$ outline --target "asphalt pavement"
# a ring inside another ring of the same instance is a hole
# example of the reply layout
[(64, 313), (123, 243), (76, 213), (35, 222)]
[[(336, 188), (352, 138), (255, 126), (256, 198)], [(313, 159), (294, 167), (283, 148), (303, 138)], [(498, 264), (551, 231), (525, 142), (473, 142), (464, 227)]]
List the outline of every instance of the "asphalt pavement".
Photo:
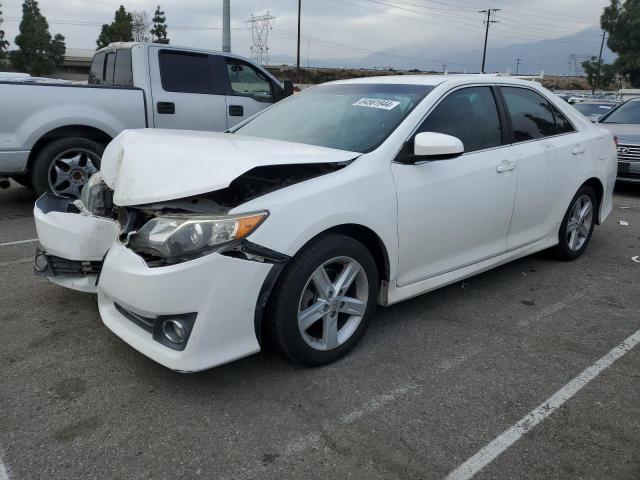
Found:
[[(349, 356), (327, 367), (312, 369), (296, 367), (272, 352), (261, 353), (227, 365), (195, 374), (178, 374), (152, 362), (121, 341), (101, 323), (94, 296), (62, 289), (32, 274), (35, 231), (31, 210), (36, 196), (25, 188), (16, 185), (0, 192), (0, 419), (0, 480), (47, 479), (347, 479), (442, 479), (463, 465), (475, 465), (474, 479), (640, 479), (640, 346), (623, 345), (613, 363), (603, 364), (601, 360), (640, 330), (640, 262), (640, 213), (640, 186), (621, 186), (616, 190), (612, 215), (597, 229), (585, 254), (575, 262), (559, 262), (545, 251), (389, 308), (379, 308), (362, 342)], [(502, 434), (515, 426), (519, 435), (505, 444)], [(542, 419), (537, 423), (527, 416), (541, 405)], [(478, 464), (475, 459), (491, 450), (493, 458)], [(564, 398), (553, 408), (548, 398)], [(592, 378), (583, 372), (600, 368)]]

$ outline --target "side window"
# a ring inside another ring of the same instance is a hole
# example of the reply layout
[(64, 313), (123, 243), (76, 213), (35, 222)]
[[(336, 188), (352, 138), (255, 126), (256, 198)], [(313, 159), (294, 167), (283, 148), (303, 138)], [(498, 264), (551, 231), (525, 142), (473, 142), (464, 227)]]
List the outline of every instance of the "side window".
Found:
[(106, 53), (102, 52), (95, 55), (93, 58), (89, 74), (88, 84), (93, 85), (100, 85), (103, 81), (105, 54)]
[(115, 63), (115, 52), (107, 53), (106, 58), (104, 72), (104, 77), (103, 84), (109, 85), (113, 85), (113, 78)]
[(574, 127), (566, 117), (562, 114), (558, 108), (553, 105), (551, 105), (556, 126), (556, 133), (559, 134), (569, 133), (575, 131)]
[(557, 134), (554, 119), (549, 102), (540, 95), (533, 91), (525, 88), (509, 87), (501, 87), (502, 91), (511, 120), (514, 133), (515, 141), (518, 142), (537, 139)]
[(174, 92), (208, 94), (212, 94), (216, 93), (213, 71), (209, 56), (205, 54), (164, 50), (159, 52), (159, 60), (160, 74), (162, 86), (165, 91)]
[(262, 72), (243, 62), (232, 58), (227, 58), (226, 61), (232, 91), (234, 95), (247, 96), (261, 102), (271, 102), (272, 98), (271, 83), (267, 76)]
[(115, 67), (113, 81), (113, 85), (125, 86), (129, 86), (133, 85), (133, 79), (131, 57), (131, 51), (128, 49), (119, 49), (116, 54)]
[(497, 107), (490, 87), (470, 87), (454, 91), (438, 104), (419, 128), (417, 132), (433, 132), (446, 134), (456, 137), (462, 141), (465, 152), (470, 152), (498, 146), (502, 144), (501, 129)]

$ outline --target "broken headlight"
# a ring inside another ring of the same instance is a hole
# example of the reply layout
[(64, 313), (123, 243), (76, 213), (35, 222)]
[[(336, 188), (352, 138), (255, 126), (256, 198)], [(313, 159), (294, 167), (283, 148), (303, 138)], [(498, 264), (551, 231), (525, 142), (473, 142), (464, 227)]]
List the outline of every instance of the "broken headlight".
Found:
[(80, 201), (86, 209), (88, 211), (95, 215), (104, 216), (110, 215), (112, 205), (111, 198), (112, 191), (103, 183), (101, 172), (98, 172), (92, 175), (84, 186), (81, 193)]
[(262, 211), (253, 213), (238, 215), (165, 215), (156, 217), (148, 221), (136, 233), (132, 235), (128, 245), (132, 250), (168, 258), (183, 257), (188, 257), (207, 252), (230, 242), (241, 240), (247, 236), (259, 226), (268, 217), (268, 212)]

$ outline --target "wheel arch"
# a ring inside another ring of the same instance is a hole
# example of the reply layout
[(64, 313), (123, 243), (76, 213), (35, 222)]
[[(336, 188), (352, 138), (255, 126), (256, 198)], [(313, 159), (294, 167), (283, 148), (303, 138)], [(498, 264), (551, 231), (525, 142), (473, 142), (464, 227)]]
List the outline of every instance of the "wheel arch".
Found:
[(596, 194), (596, 199), (598, 203), (597, 207), (596, 224), (600, 226), (601, 216), (600, 210), (601, 208), (604, 195), (604, 187), (600, 179), (596, 177), (592, 177), (585, 181), (581, 186), (588, 185), (593, 189)]
[(69, 125), (55, 128), (43, 135), (36, 141), (29, 154), (27, 165), (27, 172), (30, 172), (35, 159), (41, 150), (50, 142), (61, 138), (72, 137), (81, 137), (89, 139), (106, 146), (112, 140), (111, 136), (99, 128), (83, 125)]

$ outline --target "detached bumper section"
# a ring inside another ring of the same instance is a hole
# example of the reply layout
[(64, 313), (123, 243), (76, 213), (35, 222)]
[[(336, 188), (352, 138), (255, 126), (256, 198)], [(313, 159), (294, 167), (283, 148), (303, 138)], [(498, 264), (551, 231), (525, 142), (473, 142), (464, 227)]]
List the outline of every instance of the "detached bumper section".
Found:
[(143, 354), (171, 369), (186, 372), (202, 370), (232, 361), (260, 350), (254, 320), (256, 305), (266, 278), (273, 267), (272, 263), (255, 261), (214, 253), (182, 263), (159, 267), (149, 267), (142, 258), (123, 245), (114, 242), (105, 259), (98, 286), (98, 303), (101, 316), (106, 326), (124, 341)]
[(81, 213), (71, 199), (45, 194), (37, 200), (34, 209), (34, 219), (41, 248), (37, 252), (34, 261), (34, 269), (37, 274), (47, 277), (52, 282), (68, 288), (88, 292), (96, 292), (96, 281), (102, 265), (103, 258), (119, 231), (119, 225), (115, 220)]

